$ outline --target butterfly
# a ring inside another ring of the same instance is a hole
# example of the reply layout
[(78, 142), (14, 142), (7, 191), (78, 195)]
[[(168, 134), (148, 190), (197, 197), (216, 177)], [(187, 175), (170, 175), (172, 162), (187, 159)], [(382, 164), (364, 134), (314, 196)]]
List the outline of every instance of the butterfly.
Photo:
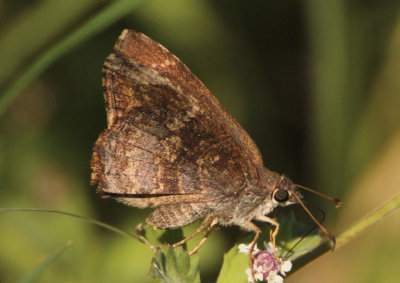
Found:
[(277, 206), (286, 206), (301, 202), (301, 196), (297, 186), (287, 177), (267, 169), (264, 165), (260, 151), (247, 133), (205, 86), (179, 59), (160, 44), (141, 33), (131, 30), (124, 30), (115, 44), (114, 53), (108, 56), (103, 66), (103, 88), (107, 118), (107, 128), (100, 135), (93, 148), (91, 184), (97, 186), (97, 190), (101, 195), (111, 197), (127, 205), (140, 208), (155, 208), (146, 219), (147, 223), (158, 229), (175, 229), (202, 219), (203, 223), (196, 232), (173, 246), (181, 245), (202, 231), (208, 231), (205, 237), (189, 254), (195, 253), (205, 241), (210, 231), (216, 226), (239, 226), (242, 230), (255, 232), (253, 247), (262, 231), (254, 224), (254, 220), (270, 223), (275, 227), (271, 235), (274, 244), (280, 223), (268, 216)]

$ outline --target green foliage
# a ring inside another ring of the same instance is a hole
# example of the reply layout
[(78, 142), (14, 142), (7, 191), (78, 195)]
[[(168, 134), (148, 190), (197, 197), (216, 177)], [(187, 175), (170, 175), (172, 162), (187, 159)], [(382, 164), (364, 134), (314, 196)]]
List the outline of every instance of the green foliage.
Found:
[(242, 283), (240, 282), (247, 283), (247, 276), (245, 271), (249, 266), (249, 259), (248, 255), (239, 252), (238, 245), (235, 245), (229, 252), (224, 255), (224, 259), (223, 263), (218, 279), (217, 283), (226, 283), (233, 282)]
[(199, 258), (197, 255), (189, 256), (185, 250), (181, 247), (173, 248), (169, 245), (165, 245), (164, 247), (158, 249), (152, 261), (151, 265), (150, 274), (156, 278), (160, 279), (161, 281), (169, 283), (200, 282), (200, 274), (198, 268), (199, 262)]
[(141, 224), (136, 227), (136, 232), (137, 234), (142, 236), (153, 245), (159, 247), (161, 247), (166, 244), (173, 244), (183, 239), (184, 237), (182, 229), (166, 230), (162, 230), (156, 229), (151, 226), (147, 226), (145, 229), (137, 227), (141, 227)]
[[(280, 218), (280, 230), (279, 234), (277, 238), (277, 244), (279, 248), (278, 252), (278, 256), (282, 257), (286, 257), (292, 261), (297, 259), (305, 254), (310, 252), (316, 248), (326, 239), (326, 235), (320, 236), (314, 226), (314, 231), (310, 231), (311, 227), (307, 226), (297, 219), (296, 219), (295, 215), (292, 210), (289, 214), (284, 217)], [(310, 232), (314, 232), (312, 234), (308, 235)]]

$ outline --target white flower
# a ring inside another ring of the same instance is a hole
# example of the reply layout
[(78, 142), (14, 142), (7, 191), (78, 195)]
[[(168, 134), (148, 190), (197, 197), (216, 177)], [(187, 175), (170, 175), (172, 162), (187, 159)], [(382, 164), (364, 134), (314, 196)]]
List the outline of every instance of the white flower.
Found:
[(254, 283), (254, 280), (252, 274), (251, 268), (247, 268), (245, 271), (246, 275), (247, 273), (248, 278), (248, 282), (250, 283)]
[(254, 278), (253, 280), (253, 276), (252, 273), (251, 268), (247, 268), (245, 271), (248, 277), (248, 282), (251, 283), (255, 283), (255, 281), (254, 280), (255, 278), (257, 282), (258, 281), (263, 281), (264, 278), (262, 273), (260, 273), (255, 270), (254, 271)]
[(264, 277), (262, 273), (256, 272), (254, 277), (256, 277), (254, 278), (258, 281), (263, 281)]
[[(248, 245), (244, 244), (240, 244), (238, 247), (239, 251), (239, 253), (242, 253), (249, 254), (251, 245), (251, 243)], [(255, 246), (254, 245), (253, 252), (253, 253), (259, 251), (259, 249)]]
[(269, 283), (283, 283), (283, 277), (282, 277), (278, 275), (277, 275), (276, 271), (272, 271), (267, 277), (267, 280), (265, 280)]
[(292, 268), (292, 264), (290, 260), (286, 260), (286, 261), (281, 262), (280, 267), (280, 273), (284, 276), (286, 276), (286, 272), (289, 272)]
[[(285, 276), (286, 272), (290, 271), (292, 267), (292, 263), (288, 260), (284, 261), (280, 258), (276, 258), (276, 250), (271, 243), (264, 243), (265, 250), (260, 250), (255, 246), (252, 253), (253, 267), (254, 276), (253, 276), (251, 268), (246, 269), (246, 273), (248, 276), (248, 282), (255, 283), (254, 280), (259, 281), (265, 281), (269, 283), (282, 283), (284, 278), (278, 274)], [(240, 244), (238, 247), (240, 253), (249, 254), (251, 245)]]

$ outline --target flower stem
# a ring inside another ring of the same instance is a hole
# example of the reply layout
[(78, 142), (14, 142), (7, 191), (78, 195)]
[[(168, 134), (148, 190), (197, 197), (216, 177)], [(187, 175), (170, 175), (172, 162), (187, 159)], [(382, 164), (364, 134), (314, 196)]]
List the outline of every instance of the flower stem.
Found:
[[(345, 231), (340, 234), (336, 237), (336, 248), (340, 248), (349, 242), (357, 237), (368, 228), (373, 225), (378, 223), (393, 212), (400, 207), (400, 193), (399, 193), (376, 209), (366, 215), (360, 219), (349, 228)], [(332, 241), (325, 241), (312, 251), (297, 260), (293, 262), (293, 266), (292, 270), (290, 274), (292, 274), (297, 270), (312, 262), (332, 249)]]
[(365, 230), (374, 224), (378, 223), (393, 212), (400, 207), (400, 193), (399, 193), (388, 201), (365, 216), (359, 220), (354, 224), (347, 230), (340, 234), (336, 239), (337, 243), (337, 247), (339, 248), (355, 238), (361, 234)]

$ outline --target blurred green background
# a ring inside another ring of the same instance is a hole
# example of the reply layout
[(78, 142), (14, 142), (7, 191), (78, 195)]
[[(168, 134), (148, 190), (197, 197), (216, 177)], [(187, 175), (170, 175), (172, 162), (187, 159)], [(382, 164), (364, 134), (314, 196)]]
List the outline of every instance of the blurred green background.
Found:
[[(67, 1), (41, 0), (0, 0), (0, 207), (29, 207), (68, 211), (100, 220), (130, 232), (150, 211), (126, 207), (112, 200), (101, 199), (89, 185), (90, 173), (89, 163), (92, 146), (106, 122), (101, 85), (101, 66), (106, 56), (111, 53), (115, 40), (124, 28), (141, 31), (164, 45), (190, 67), (244, 127), (258, 144), (268, 168), (288, 175), (296, 182), (342, 199), (344, 204), (340, 210), (334, 211), (330, 202), (307, 195), (307, 199), (313, 206), (324, 208), (327, 214), (326, 227), (334, 233), (340, 233), (353, 222), (398, 192), (400, 184), (400, 1), (388, 0), (378, 1), (340, 0), (268, 1), (122, 0), (118, 1), (92, 0)], [(151, 251), (141, 243), (71, 217), (53, 214), (0, 211), (0, 282), (14, 282), (33, 271), (43, 259), (55, 253), (70, 240), (74, 243), (39, 275), (37, 282), (154, 282), (147, 275), (151, 257)], [(400, 216), (398, 212), (365, 233), (349, 245), (327, 255), (288, 278), (287, 282), (397, 282), (400, 277)], [(213, 233), (209, 241), (200, 251), (200, 263), (203, 282), (215, 281), (224, 254), (241, 234), (236, 228), (223, 228)], [(192, 232), (197, 226), (192, 224), (184, 233)], [(298, 210), (298, 219), (307, 218)]]

